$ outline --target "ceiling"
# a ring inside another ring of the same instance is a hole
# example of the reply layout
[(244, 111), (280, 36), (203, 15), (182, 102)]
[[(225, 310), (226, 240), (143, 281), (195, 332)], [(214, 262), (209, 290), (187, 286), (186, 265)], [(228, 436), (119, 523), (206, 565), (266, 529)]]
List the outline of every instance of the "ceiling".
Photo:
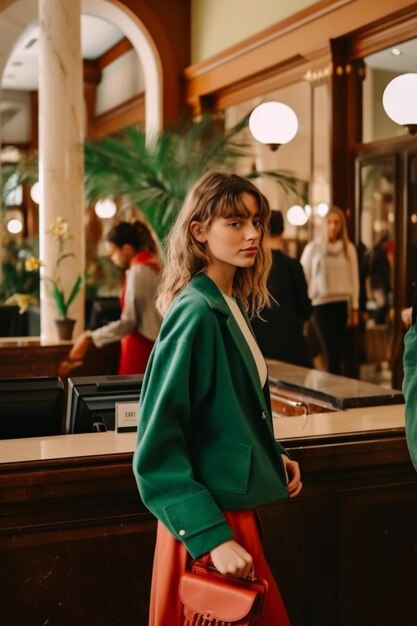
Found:
[[(16, 44), (11, 55), (8, 60), (2, 77), (1, 84), (1, 89), (27, 91), (36, 90), (38, 85), (39, 30), (38, 25), (34, 25), (26, 31)], [(100, 18), (89, 15), (81, 15), (81, 40), (82, 58), (92, 60), (99, 57), (124, 37), (123, 33), (112, 24)]]

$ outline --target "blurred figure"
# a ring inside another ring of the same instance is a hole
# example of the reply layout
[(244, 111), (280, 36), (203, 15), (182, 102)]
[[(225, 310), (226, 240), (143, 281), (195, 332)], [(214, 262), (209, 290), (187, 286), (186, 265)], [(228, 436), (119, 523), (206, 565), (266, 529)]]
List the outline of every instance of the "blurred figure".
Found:
[(346, 331), (348, 324), (354, 326), (358, 325), (359, 283), (359, 277), (357, 253), (355, 248), (348, 238), (345, 215), (341, 209), (334, 207), (329, 210), (323, 221), (322, 239), (309, 242), (303, 252), (301, 259), (308, 285), (309, 292), (313, 306), (313, 324), (319, 339), (326, 361), (328, 373), (340, 374), (345, 344)]
[(272, 253), (272, 265), (268, 280), (268, 290), (274, 301), (270, 307), (262, 309), (261, 316), (253, 319), (252, 324), (255, 335), (264, 357), (306, 367), (313, 367), (312, 359), (306, 338), (303, 333), (303, 323), (311, 317), (312, 307), (302, 266), (297, 260), (290, 257), (281, 250), (284, 227), (284, 220), (281, 212), (274, 209), (271, 213), (269, 228), (268, 244)]
[(370, 294), (376, 306), (374, 318), (376, 324), (385, 324), (387, 321), (387, 316), (390, 308), (392, 287), (391, 282), (391, 266), (388, 257), (387, 249), (390, 239), (390, 235), (389, 231), (384, 231), (379, 240), (368, 254), (368, 270)]
[(108, 255), (115, 265), (125, 270), (125, 281), (120, 298), (122, 315), (119, 319), (93, 331), (86, 331), (77, 338), (69, 355), (70, 360), (79, 361), (83, 359), (91, 342), (98, 348), (112, 342), (121, 341), (120, 359), (118, 374), (136, 374), (143, 373), (162, 321), (155, 307), (155, 299), (160, 263), (155, 242), (147, 226), (139, 220), (135, 222), (121, 222), (113, 227), (106, 236), (105, 245)]

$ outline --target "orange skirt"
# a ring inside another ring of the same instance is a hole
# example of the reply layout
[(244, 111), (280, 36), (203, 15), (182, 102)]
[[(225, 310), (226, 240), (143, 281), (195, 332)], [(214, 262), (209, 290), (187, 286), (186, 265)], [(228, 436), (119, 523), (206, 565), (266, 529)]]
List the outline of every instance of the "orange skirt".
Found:
[[(183, 626), (184, 619), (183, 608), (178, 593), (180, 577), (186, 571), (191, 559), (185, 547), (180, 541), (176, 540), (163, 524), (158, 521), (156, 545), (154, 558), (149, 617), (149, 626)], [(262, 622), (263, 626), (290, 626), (290, 622), (279, 591), (268, 564), (265, 558), (259, 534), (256, 510), (223, 511), (226, 519), (233, 531), (235, 541), (244, 547), (253, 558), (255, 572), (258, 577), (266, 579), (269, 586), (264, 615)]]

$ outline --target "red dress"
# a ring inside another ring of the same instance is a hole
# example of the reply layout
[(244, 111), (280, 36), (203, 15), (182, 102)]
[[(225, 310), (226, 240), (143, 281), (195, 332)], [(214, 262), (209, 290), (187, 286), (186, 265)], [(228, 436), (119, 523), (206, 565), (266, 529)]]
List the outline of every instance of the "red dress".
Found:
[[(181, 574), (185, 572), (189, 563), (190, 557), (184, 545), (173, 536), (162, 523), (158, 520), (157, 536), (153, 569), (149, 616), (149, 626), (183, 626), (184, 621), (183, 610), (178, 591)], [(269, 585), (265, 609), (261, 626), (290, 626), (290, 622), (278, 588), (264, 555), (258, 529), (258, 523), (255, 510), (223, 511), (228, 523), (234, 532), (234, 539), (253, 557), (255, 573), (258, 577), (266, 579)]]
[[(140, 374), (144, 373), (154, 342), (141, 334), (137, 331), (133, 331), (121, 339), (120, 344), (120, 354), (118, 374), (122, 375), (129, 374)], [(151, 266), (156, 272), (160, 269), (155, 260), (155, 256), (146, 251), (140, 251), (132, 260), (130, 266), (140, 264), (145, 264)], [(123, 312), (125, 301), (125, 295), (126, 281), (120, 296), (120, 303), (121, 309)]]

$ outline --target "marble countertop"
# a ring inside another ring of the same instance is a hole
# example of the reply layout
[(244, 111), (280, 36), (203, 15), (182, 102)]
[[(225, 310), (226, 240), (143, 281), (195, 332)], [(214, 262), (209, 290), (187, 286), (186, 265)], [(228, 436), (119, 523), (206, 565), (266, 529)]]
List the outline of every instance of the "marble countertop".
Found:
[(271, 382), (308, 395), (312, 398), (320, 399), (330, 403), (334, 407), (339, 409), (392, 404), (400, 404), (404, 402), (403, 396), (400, 390), (391, 389), (359, 380), (331, 374), (319, 370), (305, 368), (277, 361), (267, 360), (269, 378)]
[[(357, 435), (371, 432), (394, 431), (404, 432), (404, 405), (392, 405), (390, 406), (377, 406), (314, 414), (307, 416), (306, 420), (302, 417), (280, 417), (274, 419), (275, 437), (285, 444), (286, 440), (298, 440), (301, 447), (303, 439), (339, 436), (344, 434)], [(29, 438), (0, 441), (0, 465), (18, 462), (36, 461), (127, 453), (132, 453), (135, 449), (137, 437), (136, 433), (118, 433), (114, 431), (109, 432), (54, 436), (41, 438)]]

